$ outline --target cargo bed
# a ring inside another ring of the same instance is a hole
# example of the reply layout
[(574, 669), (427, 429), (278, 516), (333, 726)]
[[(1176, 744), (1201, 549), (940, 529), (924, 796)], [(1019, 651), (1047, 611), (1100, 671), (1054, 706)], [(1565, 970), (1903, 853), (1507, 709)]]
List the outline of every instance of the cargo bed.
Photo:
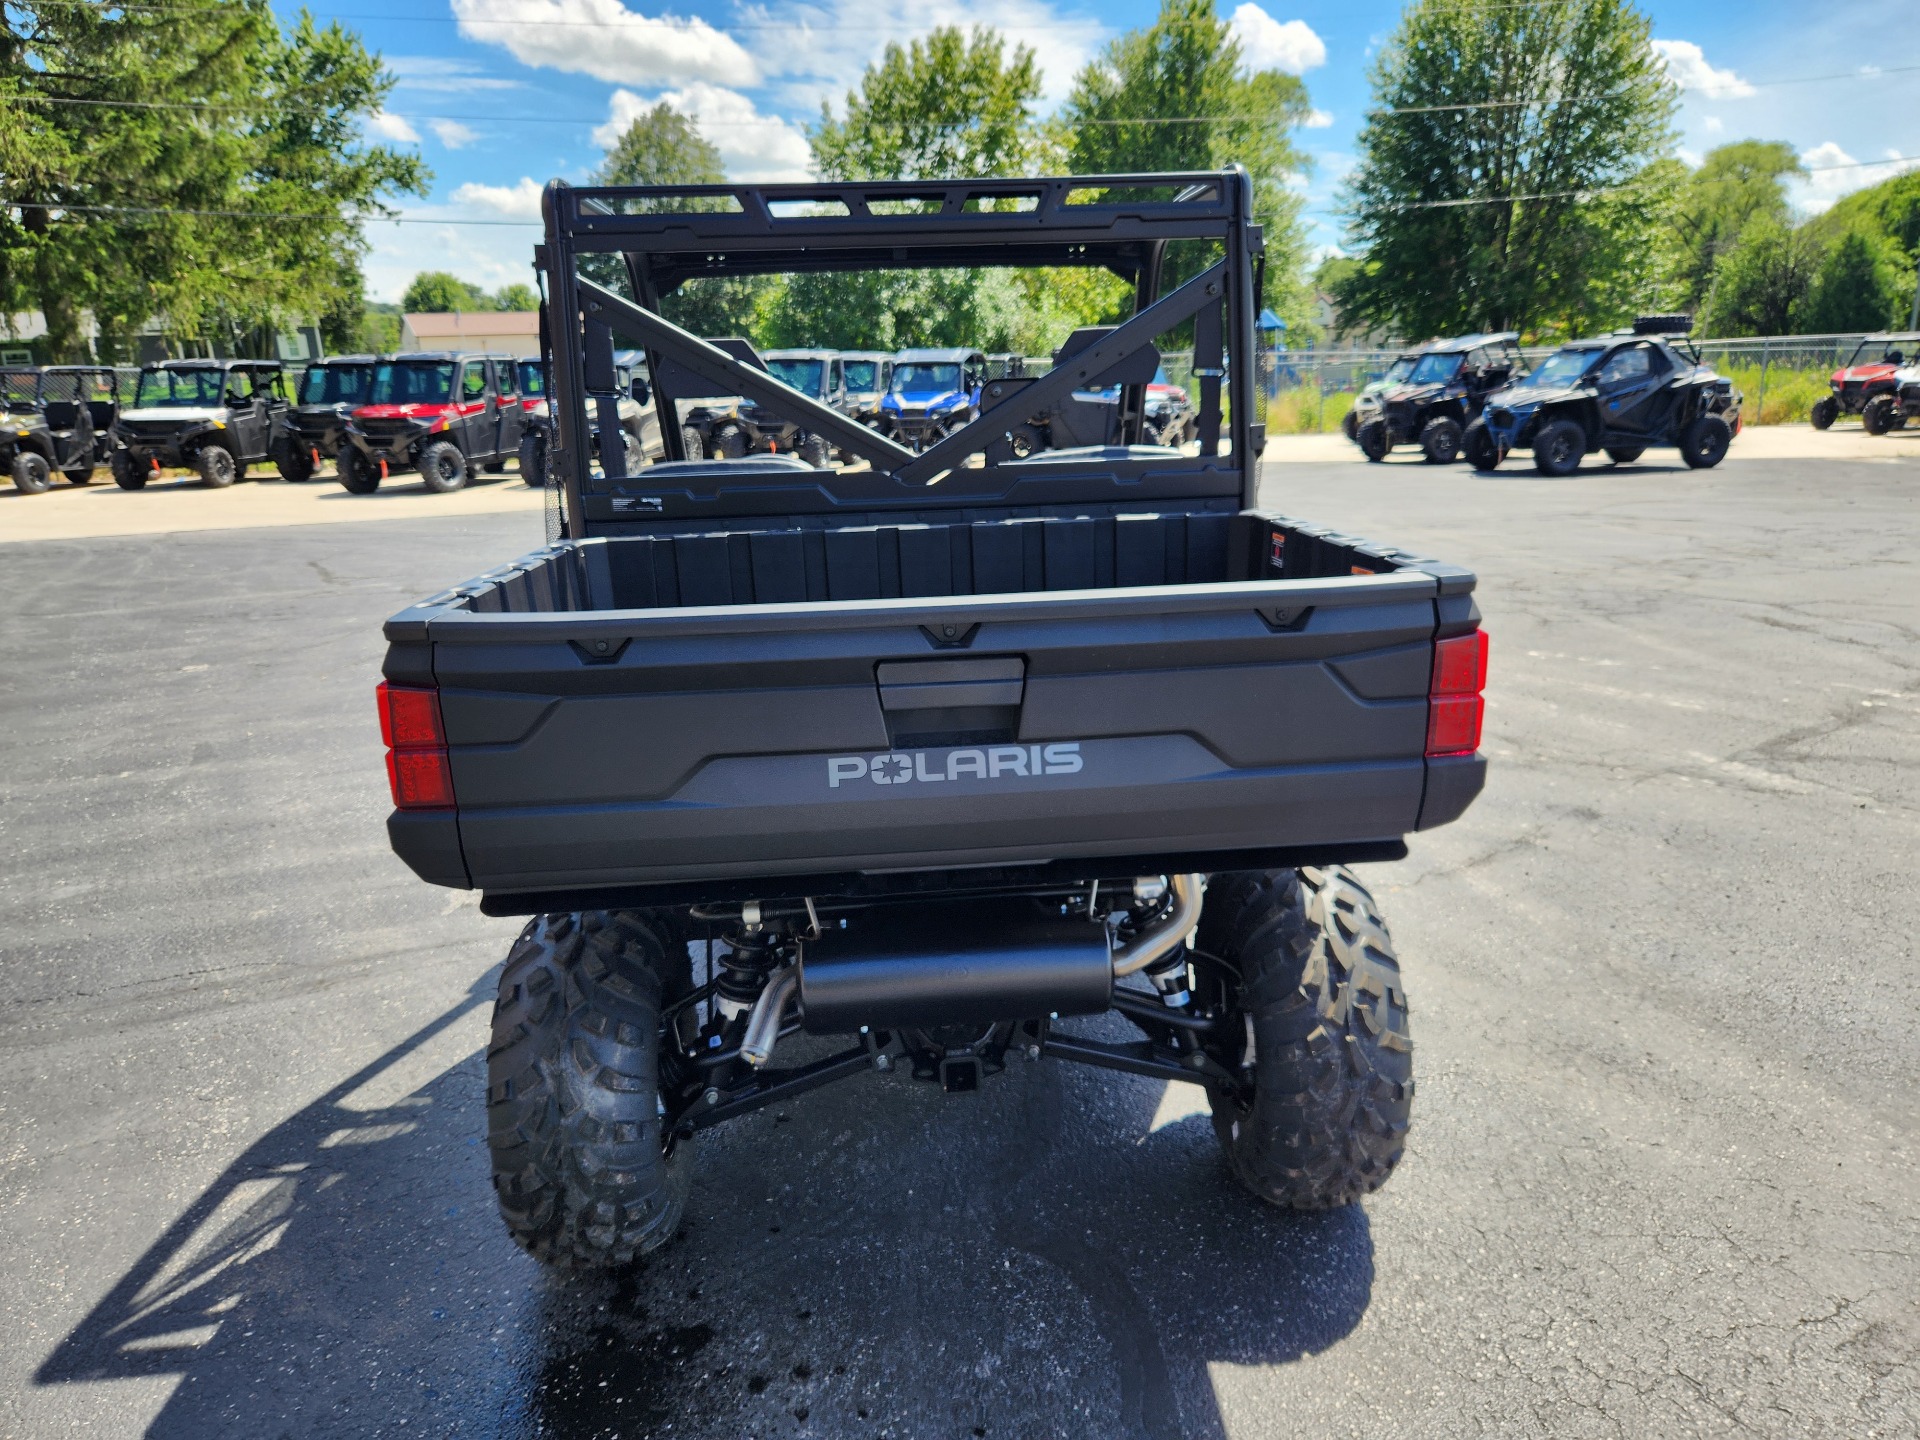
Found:
[(1476, 629), (1470, 573), (1260, 511), (1109, 512), (794, 517), (721, 532), (671, 531), (561, 542), (400, 613), (387, 624), (389, 683), (437, 689), (456, 805), (394, 813), (394, 847), (424, 879), (487, 890), (489, 909), (509, 913), (678, 893), (713, 894), (738, 881), (760, 894), (846, 889), (892, 873), (972, 869), (1131, 874), (1400, 854), (1405, 833), (1455, 818), (1480, 788), (1484, 762), (1476, 755), (1427, 757), (1433, 642)]

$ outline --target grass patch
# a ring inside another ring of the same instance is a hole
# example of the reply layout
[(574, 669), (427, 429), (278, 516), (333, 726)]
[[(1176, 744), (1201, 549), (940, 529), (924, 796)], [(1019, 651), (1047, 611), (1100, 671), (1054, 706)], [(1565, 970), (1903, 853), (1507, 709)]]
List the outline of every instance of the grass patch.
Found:
[(1341, 420), (1351, 409), (1358, 392), (1333, 391), (1320, 396), (1311, 386), (1285, 391), (1270, 401), (1267, 410), (1268, 434), (1313, 434), (1338, 432)]
[(1763, 396), (1761, 382), (1761, 366), (1716, 367), (1718, 372), (1728, 377), (1743, 395), (1743, 423), (1757, 425), (1807, 423), (1812, 404), (1830, 393), (1830, 369), (1808, 370), (1771, 366), (1767, 368)]

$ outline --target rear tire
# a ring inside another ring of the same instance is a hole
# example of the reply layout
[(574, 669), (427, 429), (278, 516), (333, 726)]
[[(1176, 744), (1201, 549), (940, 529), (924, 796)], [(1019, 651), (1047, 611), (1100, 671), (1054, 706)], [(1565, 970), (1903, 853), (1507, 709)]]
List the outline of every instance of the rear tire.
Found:
[(809, 434), (799, 442), (796, 448), (796, 454), (803, 462), (816, 469), (826, 469), (832, 464), (828, 443), (822, 438)]
[(242, 472), (233, 453), (222, 445), (210, 444), (203, 447), (195, 457), (194, 468), (202, 484), (208, 488), (226, 488), (231, 486)]
[(690, 461), (702, 461), (711, 458), (708, 454), (704, 435), (698, 428), (689, 425), (681, 427), (682, 441), (686, 459)]
[(1878, 436), (1886, 433), (1893, 428), (1894, 405), (1892, 397), (1884, 394), (1872, 397), (1867, 403), (1862, 413), (1862, 424), (1867, 433)]
[(1644, 453), (1644, 447), (1607, 447), (1606, 453), (1614, 464), (1619, 465), (1630, 464), (1639, 459)]
[(510, 1234), (535, 1260), (564, 1269), (604, 1269), (625, 1265), (670, 1240), (682, 1219), (690, 1182), (690, 1154), (684, 1142), (666, 1151), (659, 1087), (662, 1001), (682, 993), (687, 982), (685, 952), (653, 912), (613, 912), (543, 915), (530, 922), (511, 951), (501, 976), (488, 1057), (488, 1136), (497, 1201)]
[(1425, 460), (1431, 464), (1451, 464), (1459, 457), (1462, 441), (1462, 430), (1457, 420), (1447, 416), (1439, 416), (1428, 421), (1422, 428), (1419, 439)]
[(1827, 396), (1815, 402), (1811, 408), (1809, 418), (1814, 429), (1823, 431), (1829, 429), (1835, 422), (1839, 414), (1839, 403), (1833, 396)]
[(85, 486), (90, 484), (95, 474), (96, 466), (91, 463), (81, 465), (77, 465), (67, 469), (62, 472), (69, 483), (76, 486)]
[(1571, 420), (1563, 419), (1547, 422), (1536, 434), (1533, 445), (1535, 465), (1539, 473), (1559, 478), (1572, 475), (1577, 471), (1586, 452), (1585, 434), (1579, 424)]
[(1350, 1203), (1382, 1186), (1404, 1153), (1414, 1090), (1408, 1008), (1392, 943), (1371, 894), (1343, 867), (1224, 874), (1210, 883), (1200, 927), (1199, 946), (1238, 967), (1238, 995), (1251, 1039), (1235, 1037), (1241, 1053), (1222, 1059), (1244, 1072), (1251, 1057), (1252, 1098), (1244, 1100), (1223, 1090), (1212, 1092), (1213, 1124), (1237, 1180), (1267, 1203), (1299, 1210), (1323, 1210)]
[(1350, 442), (1356, 440), (1357, 420), (1354, 411), (1350, 408), (1342, 416), (1340, 422), (1341, 432)]
[(1358, 426), (1356, 441), (1365, 458), (1372, 463), (1380, 463), (1385, 459), (1391, 447), (1386, 425), (1383, 421), (1375, 420)]
[(379, 471), (357, 446), (342, 445), (336, 462), (337, 478), (348, 492), (359, 495), (370, 495), (376, 492), (381, 482)]
[(1715, 414), (1700, 415), (1686, 426), (1682, 434), (1680, 447), (1683, 459), (1690, 468), (1711, 469), (1726, 456), (1732, 436), (1731, 428), (1723, 418)]
[(51, 470), (46, 459), (36, 452), (23, 450), (16, 453), (10, 472), (15, 489), (24, 494), (43, 494), (51, 487)]
[(734, 460), (744, 458), (749, 448), (748, 436), (742, 427), (732, 424), (721, 427), (715, 434), (713, 447), (715, 458)]
[(1461, 441), (1461, 451), (1468, 464), (1477, 471), (1487, 473), (1497, 470), (1503, 458), (1497, 441), (1484, 420), (1477, 419), (1467, 426)]
[(468, 478), (468, 467), (466, 458), (457, 445), (449, 441), (439, 441), (428, 445), (420, 452), (416, 467), (427, 490), (434, 493), (450, 493), (464, 487)]

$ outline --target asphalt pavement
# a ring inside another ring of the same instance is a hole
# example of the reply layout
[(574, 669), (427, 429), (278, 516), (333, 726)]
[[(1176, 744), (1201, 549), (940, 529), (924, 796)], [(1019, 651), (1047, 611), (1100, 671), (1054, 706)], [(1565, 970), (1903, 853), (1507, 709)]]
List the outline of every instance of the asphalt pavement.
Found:
[(1315, 1217), (1268, 1212), (1231, 1185), (1195, 1089), (1047, 1063), (1017, 1066), (964, 1097), (894, 1074), (840, 1084), (703, 1136), (683, 1235), (633, 1274), (584, 1282), (549, 1275), (510, 1246), (494, 1215), (483, 1144), (482, 1050), (495, 970), (517, 927), (414, 879), (385, 848), (385, 783), (372, 696), (387, 613), (540, 542), (538, 510), (6, 545), (0, 565), (0, 1051), (0, 1434), (194, 1437), (343, 1435), (816, 1437), (1661, 1435), (1908, 1436), (1920, 1433), (1920, 1184), (1914, 1166), (1920, 1044), (1920, 464), (1735, 459), (1708, 475), (1651, 464), (1548, 482), (1515, 464), (1491, 478), (1414, 463), (1269, 465), (1270, 506), (1474, 567), (1492, 644), (1488, 792), (1460, 824), (1416, 838), (1409, 861), (1365, 869), (1395, 931), (1411, 996), (1419, 1091), (1407, 1160), (1366, 1204)]

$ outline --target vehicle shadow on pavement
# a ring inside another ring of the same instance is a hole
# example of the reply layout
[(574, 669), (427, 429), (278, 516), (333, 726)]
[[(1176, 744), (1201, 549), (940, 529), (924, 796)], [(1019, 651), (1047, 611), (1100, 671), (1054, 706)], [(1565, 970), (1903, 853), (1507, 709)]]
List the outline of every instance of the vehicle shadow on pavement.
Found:
[[(1299, 1216), (1268, 1210), (1232, 1185), (1203, 1114), (1152, 1130), (1161, 1084), (1049, 1062), (1015, 1065), (973, 1095), (951, 1097), (902, 1075), (860, 1077), (700, 1136), (688, 1221), (669, 1247), (623, 1275), (578, 1277), (547, 1273), (512, 1247), (494, 1213), (484, 1146), (483, 1060), (476, 1052), (380, 1101), (383, 1079), (473, 1031), (493, 992), (490, 975), (461, 1002), (252, 1144), (164, 1233), (38, 1369), (40, 1385), (179, 1376), (148, 1434), (163, 1437), (354, 1434), (389, 1430), (475, 1436), (1054, 1436), (1224, 1436), (1211, 1366), (1274, 1366), (1329, 1347), (1357, 1325), (1371, 1297), (1373, 1246), (1362, 1208)], [(1126, 1026), (1111, 1017), (1079, 1028), (1121, 1036)]]

